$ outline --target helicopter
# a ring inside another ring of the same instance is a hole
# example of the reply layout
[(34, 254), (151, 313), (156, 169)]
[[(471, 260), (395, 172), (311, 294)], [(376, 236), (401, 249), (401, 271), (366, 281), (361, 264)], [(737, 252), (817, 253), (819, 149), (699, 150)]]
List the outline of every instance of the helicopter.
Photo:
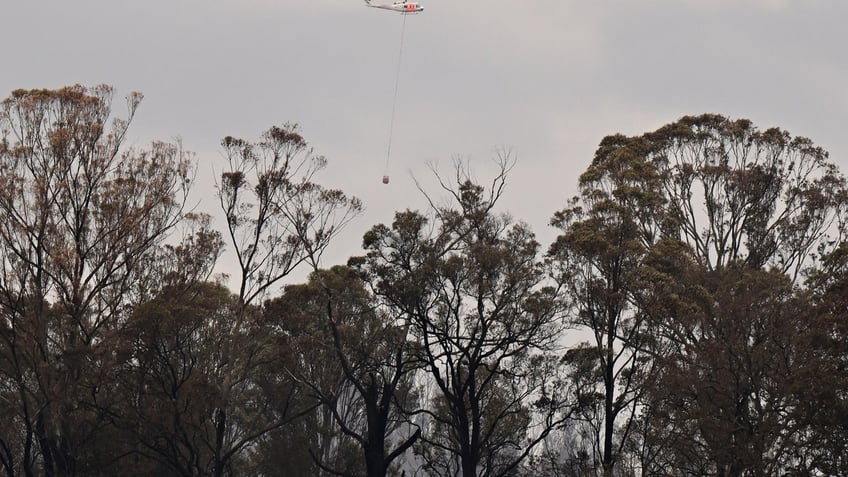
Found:
[(400, 63), (403, 51), (403, 40), (405, 29), (407, 14), (416, 14), (423, 11), (421, 4), (415, 1), (401, 0), (396, 0), (391, 3), (372, 3), (372, 0), (364, 0), (368, 7), (384, 9), (389, 10), (403, 14), (403, 26), (401, 32), (400, 50), (399, 50), (393, 103), (389, 129), (389, 135), (385, 171), (382, 180), (382, 184), (389, 184), (389, 177), (388, 172), (391, 155), (392, 133), (394, 124), (395, 108), (397, 101), (397, 97), (400, 69)]
[(417, 13), (423, 11), (421, 4), (413, 1), (401, 0), (397, 0), (392, 3), (374, 3), (370, 0), (365, 0), (366, 5), (373, 8), (378, 8), (390, 10), (406, 14), (409, 13)]

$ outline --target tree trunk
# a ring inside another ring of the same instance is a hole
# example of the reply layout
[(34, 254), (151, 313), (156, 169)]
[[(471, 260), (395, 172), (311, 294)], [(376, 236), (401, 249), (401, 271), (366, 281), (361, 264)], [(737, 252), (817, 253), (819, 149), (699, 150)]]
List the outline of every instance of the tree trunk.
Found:
[(45, 433), (44, 412), (49, 412), (48, 408), (44, 408), (38, 415), (36, 422), (37, 441), (42, 452), (42, 456), (44, 468), (44, 477), (54, 477), (55, 475), (53, 455), (49, 439)]
[[(607, 331), (606, 368), (604, 372), (605, 400), (604, 398), (604, 431), (603, 454), (603, 473), (605, 477), (612, 477), (615, 459), (613, 451), (613, 437), (615, 420), (614, 401), (615, 386), (614, 373), (613, 339), (615, 335), (615, 330), (612, 325)], [(610, 323), (614, 323), (613, 318), (608, 318)]]
[(225, 460), (222, 456), (222, 453), (226, 420), (226, 412), (223, 408), (219, 408), (216, 413), (215, 421), (216, 435), (213, 473), (214, 477), (222, 477), (224, 472)]
[(367, 438), (364, 449), (366, 464), (366, 472), (368, 477), (385, 477), (387, 472), (387, 467), (385, 459), (385, 432), (388, 416), (388, 412), (381, 412), (379, 405), (379, 398), (376, 381), (372, 375), (371, 380), (365, 394), (366, 415), (367, 423)]

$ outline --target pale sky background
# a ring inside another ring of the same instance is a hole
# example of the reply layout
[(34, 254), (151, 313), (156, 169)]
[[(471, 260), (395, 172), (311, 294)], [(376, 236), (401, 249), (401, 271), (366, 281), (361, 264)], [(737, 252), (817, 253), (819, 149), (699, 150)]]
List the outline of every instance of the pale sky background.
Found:
[(715, 113), (751, 119), (761, 130), (774, 125), (809, 138), (830, 152), (843, 171), (848, 171), (848, 0), (420, 0), (426, 11), (408, 17), (391, 157), (391, 185), (382, 185), (402, 16), (388, 11), (366, 8), (361, 0), (3, 0), (0, 4), (1, 98), (17, 88), (56, 88), (71, 84), (112, 84), (116, 89), (115, 112), (123, 115), (122, 97), (134, 90), (146, 95), (130, 133), (130, 143), (141, 148), (152, 140), (180, 138), (199, 158), (195, 198), (197, 210), (216, 214), (218, 205), (213, 195), (213, 166), (219, 173), (223, 163), (219, 142), (226, 134), (254, 140), (269, 126), (298, 121), (306, 140), (330, 162), (318, 181), (361, 198), (368, 209), (344, 233), (326, 256), (326, 267), (361, 253), (361, 235), (374, 224), (391, 222), (394, 211), (425, 206), (410, 174), (432, 187), (428, 162), (449, 175), (452, 157), (468, 158), (480, 181), (486, 181), (494, 170), (491, 160), (500, 148), (509, 148), (518, 158), (500, 207), (531, 226), (545, 249), (556, 234), (547, 221), (575, 191), (577, 178), (589, 163), (600, 140), (611, 133), (638, 134), (655, 129), (686, 114)]

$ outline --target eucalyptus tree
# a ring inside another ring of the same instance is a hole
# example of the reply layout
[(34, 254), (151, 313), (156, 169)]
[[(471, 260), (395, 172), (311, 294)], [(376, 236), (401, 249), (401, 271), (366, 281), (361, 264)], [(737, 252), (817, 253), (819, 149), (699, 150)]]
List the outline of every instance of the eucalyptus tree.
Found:
[(439, 181), (453, 201), (447, 206), (433, 206), (428, 217), (416, 211), (398, 212), (391, 226), (376, 225), (363, 238), (367, 254), (361, 267), (378, 297), (417, 342), (419, 358), (427, 375), (425, 389), (431, 389), (429, 405), (418, 412), (416, 422), (424, 428), (416, 453), (428, 475), (498, 476), (513, 475), (544, 438), (569, 415), (572, 403), (558, 376), (558, 361), (553, 354), (561, 327), (561, 308), (555, 288), (546, 281), (535, 238), (525, 225), (512, 223), (508, 216), (492, 212), (505, 186), (509, 163), (504, 159), (489, 191), (468, 179), (467, 171), (458, 165), (455, 186)]
[[(661, 433), (679, 436), (675, 454), (677, 465), (697, 466), (696, 472), (716, 472), (721, 475), (766, 474), (788, 469), (813, 472), (812, 456), (821, 443), (809, 436), (819, 435), (820, 426), (805, 409), (818, 406), (832, 408), (824, 398), (835, 385), (837, 394), (846, 388), (839, 380), (822, 379), (819, 371), (828, 369), (835, 363), (822, 348), (822, 322), (803, 279), (822, 275), (823, 257), (832, 257), (844, 243), (848, 225), (848, 182), (824, 150), (805, 137), (794, 137), (777, 127), (761, 131), (746, 119), (732, 120), (717, 114), (683, 118), (644, 136), (653, 146), (645, 158), (658, 169), (667, 198), (664, 216), (668, 226), (668, 237), (677, 240), (680, 246), (666, 249), (646, 272), (644, 300), (657, 336), (667, 347), (663, 369), (652, 393), (652, 405)], [(689, 258), (671, 258), (681, 251)]]
[(816, 362), (816, 368), (812, 370), (808, 382), (816, 382), (817, 386), (805, 386), (800, 396), (802, 414), (810, 418), (810, 441), (815, 445), (809, 446), (806, 460), (815, 472), (830, 475), (842, 475), (848, 472), (848, 404), (848, 334), (848, 243), (843, 243), (824, 258), (822, 264), (808, 279), (807, 284), (812, 292), (812, 299), (816, 312), (815, 331), (813, 335), (813, 350), (822, 358)]
[(266, 311), (287, 333), (294, 358), (290, 372), (298, 383), (305, 387), (308, 395), (320, 402), (316, 430), (320, 438), (311, 442), (310, 452), (318, 467), (334, 475), (351, 476), (385, 477), (420, 435), (420, 430), (408, 425), (405, 412), (415, 408), (414, 376), (418, 366), (414, 354), (415, 344), (407, 340), (407, 329), (384, 310), (377, 308), (357, 272), (349, 267), (336, 266), (330, 269), (313, 272), (307, 284), (287, 286), (283, 295), (267, 304)]
[[(799, 446), (803, 429), (788, 430), (781, 440), (774, 437), (763, 419), (775, 419), (763, 409), (792, 409), (800, 402), (792, 396), (799, 380), (814, 364), (812, 347), (813, 313), (788, 286), (803, 286), (803, 278), (821, 266), (821, 260), (844, 242), (848, 213), (848, 187), (843, 176), (821, 147), (776, 128), (760, 131), (748, 120), (733, 120), (717, 115), (688, 116), (655, 131), (638, 137), (612, 136), (603, 139), (593, 162), (580, 179), (581, 194), (552, 221), (565, 231), (551, 248), (552, 263), (559, 268), (575, 311), (573, 321), (588, 331), (593, 340), (567, 353), (580, 394), (603, 405), (583, 407), (585, 420), (590, 424), (587, 434), (605, 474), (611, 474), (623, 451), (639, 453), (643, 470), (659, 462), (661, 455), (680, 455), (681, 447), (668, 451), (670, 439), (650, 440), (648, 434), (678, 437), (702, 445), (710, 439), (704, 420), (676, 420), (682, 427), (651, 428), (653, 419), (670, 419), (669, 408), (661, 406), (659, 390), (674, 394), (682, 407), (687, 391), (704, 398), (705, 394), (674, 380), (672, 371), (689, 362), (679, 376), (697, 375), (718, 380), (718, 366), (735, 356), (745, 356), (751, 369), (737, 366), (737, 372), (774, 377), (770, 384), (734, 387), (728, 374), (722, 384), (741, 407), (733, 413), (715, 410), (733, 428), (733, 419), (750, 420), (759, 433), (746, 438), (752, 443), (761, 442), (760, 458), (744, 457), (742, 447), (736, 457), (715, 457), (697, 472), (718, 471), (733, 474), (745, 469), (767, 469), (769, 465), (787, 465), (785, 446)], [(730, 286), (738, 280), (750, 280), (750, 306), (758, 300), (763, 310), (776, 303), (793, 312), (764, 317), (756, 313), (742, 314), (731, 296), (743, 292)], [(763, 362), (751, 345), (759, 341), (782, 343), (785, 358), (796, 365), (783, 370), (776, 362)], [(754, 290), (756, 284), (765, 282), (771, 294)], [(698, 415), (702, 417), (710, 413), (701, 401)], [(781, 424), (802, 426), (790, 418), (785, 416)], [(747, 337), (742, 343), (726, 338), (732, 335)], [(786, 276), (788, 285), (766, 271)], [(790, 332), (791, 342), (775, 335)], [(727, 439), (713, 447), (728, 449)], [(775, 384), (778, 376), (787, 376), (782, 385)], [(771, 452), (771, 461), (761, 456)]]
[[(753, 269), (739, 263), (732, 263), (713, 271), (695, 270), (676, 276), (677, 281), (685, 278), (689, 294), (679, 301), (686, 313), (676, 317), (678, 331), (685, 330), (686, 340), (658, 360), (660, 370), (650, 390), (646, 406), (651, 416), (646, 431), (646, 448), (656, 455), (645, 463), (649, 473), (683, 473), (726, 476), (773, 475), (789, 470), (805, 474), (814, 472), (809, 457), (820, 444), (814, 437), (816, 426), (808, 409), (825, 403), (816, 395), (836, 382), (820, 373), (829, 367), (816, 346), (817, 320), (808, 295), (794, 288), (786, 275), (776, 271)], [(675, 286), (669, 294), (656, 293), (656, 301), (670, 303), (669, 295), (682, 289)], [(677, 305), (671, 307), (674, 313), (681, 311)]]
[(571, 200), (568, 207), (556, 213), (551, 223), (563, 231), (549, 249), (548, 258), (570, 307), (569, 326), (588, 335), (588, 340), (573, 346), (564, 356), (581, 405), (573, 430), (577, 435), (576, 446), (566, 452), (566, 461), (589, 460), (583, 465), (600, 469), (604, 475), (612, 475), (630, 435), (643, 397), (645, 381), (651, 370), (652, 341), (646, 317), (634, 302), (644, 260), (652, 248), (663, 239), (664, 225), (661, 215), (664, 200), (661, 178), (656, 169), (644, 159), (651, 145), (643, 139), (614, 135), (602, 141), (591, 164), (579, 179), (580, 194)]
[(192, 175), (191, 157), (177, 144), (155, 142), (144, 150), (123, 147), (127, 131), (143, 96), (134, 92), (127, 97), (127, 118), (111, 120), (113, 89), (106, 85), (88, 88), (76, 85), (55, 90), (16, 90), (0, 104), (0, 313), (0, 370), (3, 390), (4, 424), (0, 441), (5, 453), (2, 461), (8, 474), (70, 475), (94, 472), (103, 459), (96, 449), (107, 425), (111, 382), (119, 331), (127, 319), (127, 310), (145, 297), (141, 282), (151, 282), (149, 262), (183, 216), (183, 209)]
[(844, 241), (848, 219), (848, 186), (837, 165), (829, 160), (827, 152), (807, 138), (793, 135), (776, 127), (762, 131), (745, 119), (732, 120), (720, 115), (686, 116), (643, 137), (653, 145), (646, 157), (659, 171), (667, 200), (666, 216), (674, 226), (674, 236), (688, 245), (697, 262), (706, 269), (713, 270), (734, 262), (741, 262), (752, 268), (775, 268), (797, 281), (806, 267)]
[[(644, 214), (634, 207), (633, 212), (657, 223), (658, 239), (643, 256), (631, 287), (631, 307), (647, 326), (649, 341), (641, 343), (627, 338), (622, 342), (636, 350), (650, 351), (654, 368), (642, 413), (644, 467), (659, 472), (686, 472), (740, 475), (792, 468), (801, 470), (811, 445), (812, 422), (800, 413), (805, 401), (798, 396), (799, 389), (824, 386), (811, 370), (824, 364), (816, 348), (817, 318), (803, 289), (803, 277), (817, 274), (823, 256), (829, 256), (844, 242), (848, 213), (848, 188), (844, 177), (825, 151), (806, 138), (793, 136), (775, 127), (762, 132), (747, 120), (732, 120), (716, 114), (685, 118), (639, 137), (627, 139), (627, 151), (652, 168), (652, 179), (643, 183), (641, 192), (659, 192), (659, 206)], [(651, 439), (651, 435), (672, 438)]]
[[(211, 475), (215, 464), (214, 443), (215, 429), (211, 419), (220, 397), (217, 386), (217, 368), (221, 366), (221, 352), (232, 340), (227, 331), (235, 320), (238, 303), (236, 297), (221, 284), (210, 282), (195, 282), (186, 287), (168, 285), (158, 292), (156, 296), (135, 308), (132, 319), (121, 335), (129, 346), (127, 351), (130, 357), (119, 375), (118, 393), (124, 402), (113, 419), (131, 445), (124, 451), (132, 455), (112, 468), (112, 472), (124, 475), (173, 475), (190, 476)], [(241, 405), (238, 417), (244, 430), (253, 429), (251, 420), (262, 423), (263, 416), (257, 410), (255, 397), (245, 393), (240, 395)], [(249, 342), (256, 339), (250, 335), (236, 345), (248, 351), (254, 349)], [(111, 450), (106, 447), (100, 450), (106, 454)]]
[[(217, 194), (226, 219), (226, 234), (237, 260), (238, 304), (235, 318), (228, 332), (234, 339), (256, 326), (262, 314), (253, 312), (270, 290), (301, 265), (317, 269), (322, 255), (332, 240), (344, 226), (362, 210), (359, 199), (348, 197), (340, 190), (325, 188), (313, 181), (316, 174), (328, 163), (323, 156), (315, 155), (294, 123), (267, 129), (259, 142), (253, 142), (228, 136), (221, 141), (227, 164), (217, 185)], [(265, 353), (240, 353), (231, 346), (223, 348), (218, 382), (220, 397), (213, 418), (216, 433), (212, 442), (215, 458), (213, 475), (219, 476), (224, 473), (230, 458), (249, 444), (308, 409), (291, 409), (286, 404), (263, 426), (249, 431), (242, 429), (231, 417), (232, 410), (239, 405), (232, 394), (256, 385), (251, 378)], [(259, 348), (272, 346), (275, 337), (269, 334), (266, 341), (251, 344)], [(289, 398), (280, 398), (280, 403), (292, 403)], [(294, 386), (286, 392), (298, 392)]]

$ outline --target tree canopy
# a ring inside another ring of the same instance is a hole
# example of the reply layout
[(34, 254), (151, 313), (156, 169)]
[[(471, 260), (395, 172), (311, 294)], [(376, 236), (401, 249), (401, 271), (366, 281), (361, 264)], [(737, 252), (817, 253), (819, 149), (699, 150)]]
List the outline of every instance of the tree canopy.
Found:
[[(398, 210), (390, 224), (375, 224), (363, 237), (361, 253), (342, 264), (323, 264), (324, 252), (364, 207), (358, 199), (318, 182), (328, 160), (313, 151), (296, 123), (272, 126), (255, 141), (227, 136), (219, 144), (226, 164), (215, 187), (222, 220), (186, 204), (197, 163), (178, 141), (129, 148), (125, 138), (143, 96), (130, 93), (123, 118), (113, 115), (113, 88), (105, 86), (13, 91), (0, 105), (0, 470), (5, 476), (144, 475), (215, 476), (333, 475), (378, 477), (418, 475), (453, 477), (691, 475), (733, 476), (848, 475), (848, 182), (821, 146), (777, 128), (760, 130), (749, 121), (711, 114), (684, 117), (655, 131), (632, 137), (616, 134), (604, 138), (578, 180), (578, 193), (552, 214), (559, 236), (550, 244), (540, 244), (530, 226), (500, 209), (514, 160), (501, 155), (488, 187), (477, 182), (466, 163), (456, 163), (450, 181), (433, 170), (439, 188), (425, 191), (425, 210)], [(227, 248), (237, 263), (232, 289), (213, 271)], [(309, 272), (304, 284), (291, 279), (299, 268)]]

